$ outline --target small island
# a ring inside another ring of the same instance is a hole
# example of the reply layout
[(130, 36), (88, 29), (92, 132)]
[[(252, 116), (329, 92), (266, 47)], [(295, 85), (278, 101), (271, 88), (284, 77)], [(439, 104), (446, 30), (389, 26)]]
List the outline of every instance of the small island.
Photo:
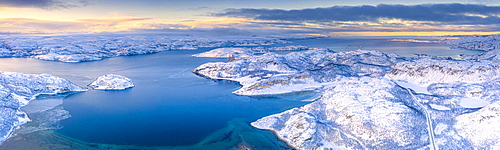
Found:
[(109, 74), (98, 77), (95, 81), (94, 81), (88, 85), (91, 88), (97, 90), (123, 90), (127, 88), (131, 88), (135, 86), (130, 79), (124, 76), (113, 74)]

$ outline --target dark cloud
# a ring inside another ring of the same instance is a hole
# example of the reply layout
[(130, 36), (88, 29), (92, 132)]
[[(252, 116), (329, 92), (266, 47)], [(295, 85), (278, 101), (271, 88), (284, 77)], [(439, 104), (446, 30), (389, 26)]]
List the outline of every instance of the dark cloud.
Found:
[(357, 6), (336, 6), (325, 8), (304, 9), (296, 10), (268, 9), (253, 9), (249, 8), (239, 9), (228, 9), (223, 12), (213, 14), (214, 16), (225, 17), (231, 17), (248, 18), (262, 20), (306, 22), (321, 22), (344, 21), (362, 21), (377, 22), (381, 19), (400, 19), (406, 21), (428, 21), (443, 24), (453, 24), (457, 25), (464, 24), (496, 24), (500, 23), (500, 6), (490, 6), (474, 4), (464, 4), (454, 3), (452, 4), (432, 4), (410, 5), (394, 5), (382, 4), (374, 6), (369, 5)]
[(57, 9), (64, 8), (81, 7), (90, 4), (89, 0), (0, 0), (0, 7), (31, 7), (47, 9)]

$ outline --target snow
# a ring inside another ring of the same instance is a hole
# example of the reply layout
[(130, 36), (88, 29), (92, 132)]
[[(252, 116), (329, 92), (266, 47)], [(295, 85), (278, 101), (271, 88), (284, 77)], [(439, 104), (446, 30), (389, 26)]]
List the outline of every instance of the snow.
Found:
[(175, 36), (147, 35), (122, 35), (124, 36), (108, 35), (91, 36), (85, 35), (73, 35), (71, 36), (6, 36), (0, 38), (0, 57), (27, 57), (44, 60), (65, 62), (72, 63), (91, 61), (96, 61), (112, 57), (138, 55), (143, 54), (151, 54), (171, 50), (192, 50), (200, 48), (232, 46), (255, 46), (287, 43), (289, 42), (273, 38), (244, 37), (224, 38), (222, 37), (218, 38)]
[(248, 57), (254, 55), (270, 52), (277, 51), (291, 51), (312, 50), (325, 50), (327, 49), (317, 48), (311, 48), (304, 46), (287, 46), (283, 47), (233, 47), (219, 48), (215, 49), (205, 52), (193, 55), (191, 56), (196, 57), (205, 57), (220, 58), (241, 57)]
[(461, 106), (465, 108), (481, 108), (486, 106), (490, 104), (489, 102), (481, 99), (475, 98), (465, 97), (460, 100), (460, 106)]
[(437, 40), (426, 40), (410, 39), (392, 39), (388, 41), (401, 42), (417, 43), (440, 43), (443, 41)]
[(433, 94), (427, 91), (427, 87), (425, 87), (415, 84), (410, 83), (400, 80), (394, 80), (397, 84), (403, 87), (411, 89), (415, 92), (418, 93), (431, 95)]
[[(384, 54), (376, 51), (362, 50), (343, 52), (335, 52), (328, 50), (313, 50), (302, 52), (295, 52), (285, 55), (268, 52), (261, 55), (254, 55), (250, 49), (239, 49), (235, 52), (225, 51), (210, 51), (213, 58), (221, 55), (234, 54), (229, 62), (205, 63), (192, 71), (196, 74), (210, 78), (238, 81), (243, 86), (232, 93), (244, 95), (274, 94), (299, 91), (313, 90), (323, 93), (319, 99), (307, 105), (262, 118), (252, 123), (254, 127), (273, 131), (278, 137), (296, 149), (335, 149), (339, 148), (354, 149), (406, 149), (427, 149), (431, 139), (441, 148), (458, 149), (472, 149), (477, 148), (498, 149), (500, 130), (494, 129), (488, 132), (489, 125), (498, 125), (498, 114), (484, 114), (483, 109), (496, 112), (500, 110), (494, 105), (500, 102), (500, 50), (498, 50), (496, 37), (474, 37), (474, 39), (459, 39), (463, 41), (471, 40), (475, 42), (458, 42), (470, 44), (476, 49), (480, 47), (489, 50), (489, 52), (471, 56), (463, 56), (462, 60), (421, 55), (415, 58), (406, 58), (392, 54)], [(435, 126), (434, 131), (426, 128), (425, 118), (430, 118)], [(420, 105), (415, 102), (405, 88), (413, 90)], [(433, 140), (426, 134), (435, 131), (436, 135)], [(433, 41), (419, 41), (410, 39), (403, 42), (435, 42)], [(473, 113), (477, 121), (467, 122), (471, 120)], [(428, 111), (429, 117), (423, 116), (424, 111)], [(452, 40), (434, 41), (448, 43)], [(392, 132), (397, 133), (393, 137)]]
[[(464, 56), (462, 60), (425, 56), (410, 58), (368, 50), (360, 50), (345, 52), (335, 52), (327, 49), (311, 48), (303, 46), (271, 47), (230, 47), (234, 46), (252, 46), (278, 44), (287, 42), (274, 38), (216, 38), (144, 36), (106, 36), (2, 37), (0, 44), (0, 57), (28, 57), (45, 60), (67, 62), (95, 61), (113, 57), (155, 53), (168, 50), (189, 50), (201, 48), (220, 47), (194, 56), (201, 57), (232, 58), (227, 62), (213, 62), (200, 65), (191, 72), (213, 79), (221, 79), (239, 82), (243, 86), (232, 93), (240, 95), (264, 95), (306, 91), (318, 91), (321, 96), (305, 106), (295, 108), (259, 119), (250, 124), (256, 128), (274, 131), (277, 137), (298, 149), (427, 149), (429, 143), (423, 108), (428, 111), (435, 126), (434, 130), (439, 147), (453, 149), (500, 149), (500, 116), (500, 64), (499, 35), (492, 36), (475, 36), (441, 41), (457, 48), (489, 51), (478, 55)], [(0, 72), (0, 119), (0, 143), (9, 138), (17, 127), (30, 121), (26, 113), (55, 113), (67, 118), (70, 114), (58, 106), (63, 102), (59, 99), (34, 100), (39, 94), (55, 94), (86, 90), (63, 79), (45, 74), (33, 75), (5, 72)], [(109, 74), (97, 78), (89, 87), (104, 90), (122, 90), (134, 86), (130, 79), (119, 75)], [(405, 88), (413, 89), (424, 108), (419, 107)], [(409, 39), (392, 41), (415, 42), (435, 42)], [(282, 51), (301, 51), (287, 54), (278, 54)]]
[(500, 127), (498, 124), (500, 121), (500, 102), (496, 102), (485, 107), (475, 112), (461, 115), (456, 118), (456, 123), (454, 126), (457, 130), (458, 134), (463, 137), (468, 139), (477, 149), (500, 149)]
[(429, 104), (430, 107), (437, 110), (451, 110), (451, 108), (444, 106), (436, 104)]
[(233, 61), (225, 62), (206, 63), (194, 69), (193, 72), (202, 76), (214, 79), (222, 79), (236, 81), (240, 82), (243, 87), (232, 93), (240, 95), (262, 95), (314, 90), (323, 90), (327, 88), (346, 77), (359, 76), (382, 76), (391, 70), (390, 66), (398, 62), (402, 61), (400, 56), (392, 55), (387, 55), (377, 51), (360, 50), (349, 52), (341, 52), (337, 53), (329, 50), (321, 49), (316, 50), (311, 50), (303, 52), (295, 52), (287, 54), (266, 53), (262, 55), (237, 56)]
[(466, 36), (461, 38), (455, 39), (449, 39), (442, 42), (453, 46), (450, 48), (456, 48), (472, 50), (481, 50), (488, 51), (498, 49), (500, 49), (500, 35), (492, 35), (488, 36)]
[(123, 90), (127, 88), (131, 88), (135, 86), (130, 79), (124, 76), (113, 74), (109, 74), (98, 77), (95, 81), (94, 81), (88, 85), (90, 87), (96, 90)]
[[(0, 144), (12, 135), (12, 133), (22, 125), (31, 121), (28, 116), (23, 110), (25, 106), (30, 104), (37, 96), (42, 94), (51, 95), (73, 92), (77, 92), (86, 91), (86, 89), (80, 87), (67, 80), (54, 76), (46, 74), (41, 74), (37, 75), (31, 74), (26, 74), (11, 72), (0, 72), (0, 125)], [(28, 112), (39, 111), (43, 111), (49, 109), (55, 105), (58, 105), (62, 103), (61, 101), (46, 101), (42, 102), (35, 102), (34, 105), (40, 105), (40, 108), (33, 108), (31, 105), (26, 108)]]
[[(424, 127), (419, 124), (425, 124), (425, 119), (415, 112), (416, 110), (407, 106), (407, 97), (410, 95), (405, 90), (399, 87), (388, 79), (364, 77), (358, 78), (353, 77), (345, 80), (337, 86), (325, 92), (320, 99), (316, 101), (301, 107), (291, 109), (281, 113), (265, 117), (250, 124), (260, 129), (272, 130), (276, 133), (278, 137), (297, 149), (323, 149), (343, 147), (346, 149), (403, 149), (411, 147), (422, 146), (427, 144), (417, 142), (420, 137), (427, 134)], [(409, 125), (408, 122), (414, 122)]]

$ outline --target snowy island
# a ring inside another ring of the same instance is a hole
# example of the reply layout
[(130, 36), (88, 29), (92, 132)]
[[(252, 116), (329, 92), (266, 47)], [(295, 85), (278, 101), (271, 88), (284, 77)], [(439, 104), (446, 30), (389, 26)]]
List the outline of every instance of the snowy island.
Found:
[(92, 89), (99, 90), (123, 90), (127, 88), (131, 88), (135, 86), (130, 79), (124, 76), (113, 74), (108, 74), (99, 77), (94, 81), (87, 86), (91, 87)]
[(201, 65), (192, 71), (196, 74), (209, 78), (236, 81), (243, 86), (232, 93), (242, 95), (266, 95), (307, 91), (315, 91), (323, 94), (321, 98), (307, 105), (262, 118), (252, 123), (253, 127), (273, 131), (277, 137), (297, 149), (435, 149), (439, 148), (454, 149), (500, 149), (500, 141), (500, 108), (500, 70), (498, 42), (490, 39), (497, 36), (449, 40), (448, 42), (471, 45), (479, 44), (484, 46), (460, 46), (475, 50), (480, 47), (488, 52), (459, 59), (424, 56), (408, 58), (392, 54), (385, 54), (377, 51), (361, 50), (346, 52), (336, 52), (326, 49), (278, 54), (272, 52), (256, 55), (250, 49), (238, 49), (232, 51), (216, 49), (207, 53), (214, 57), (231, 57), (227, 62), (212, 62)]

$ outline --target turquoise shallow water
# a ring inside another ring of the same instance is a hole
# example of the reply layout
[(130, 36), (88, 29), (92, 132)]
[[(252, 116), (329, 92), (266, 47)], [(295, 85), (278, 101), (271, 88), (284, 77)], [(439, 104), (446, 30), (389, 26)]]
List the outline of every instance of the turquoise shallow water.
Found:
[[(70, 80), (78, 85), (85, 86), (99, 76), (110, 73), (120, 74), (132, 79), (136, 87), (122, 91), (99, 91), (89, 90), (88, 92), (73, 94), (64, 99), (62, 106), (69, 111), (72, 117), (61, 122), (64, 128), (54, 131), (59, 134), (86, 142), (125, 145), (152, 146), (173, 146), (192, 145), (219, 137), (233, 131), (246, 131), (239, 136), (227, 136), (230, 140), (245, 134), (245, 139), (256, 139), (260, 136), (272, 137), (272, 133), (268, 132), (252, 134), (261, 131), (250, 128), (249, 123), (265, 116), (310, 103), (301, 100), (317, 97), (316, 93), (309, 92), (263, 97), (256, 97), (238, 96), (230, 93), (240, 87), (237, 83), (229, 81), (216, 81), (197, 76), (190, 71), (203, 63), (217, 61), (226, 61), (226, 59), (202, 58), (195, 58), (189, 56), (211, 49), (201, 49), (190, 51), (170, 51), (149, 55), (111, 58), (100, 61), (80, 63), (66, 63), (45, 61), (23, 58), (6, 58), (0, 59), (0, 70), (27, 73), (44, 73), (56, 75)], [(377, 50), (388, 53), (395, 53), (405, 56), (413, 56), (413, 53), (425, 53), (435, 56), (447, 56), (454, 57), (458, 54), (473, 54), (478, 52), (461, 50), (451, 50), (445, 45), (439, 44), (392, 42), (386, 41), (392, 37), (350, 37), (346, 38), (334, 37), (329, 38), (310, 40), (296, 40), (294, 44), (287, 45), (302, 45), (312, 47), (325, 47), (337, 51), (355, 50), (360, 48)], [(265, 143), (257, 140), (257, 145)]]

